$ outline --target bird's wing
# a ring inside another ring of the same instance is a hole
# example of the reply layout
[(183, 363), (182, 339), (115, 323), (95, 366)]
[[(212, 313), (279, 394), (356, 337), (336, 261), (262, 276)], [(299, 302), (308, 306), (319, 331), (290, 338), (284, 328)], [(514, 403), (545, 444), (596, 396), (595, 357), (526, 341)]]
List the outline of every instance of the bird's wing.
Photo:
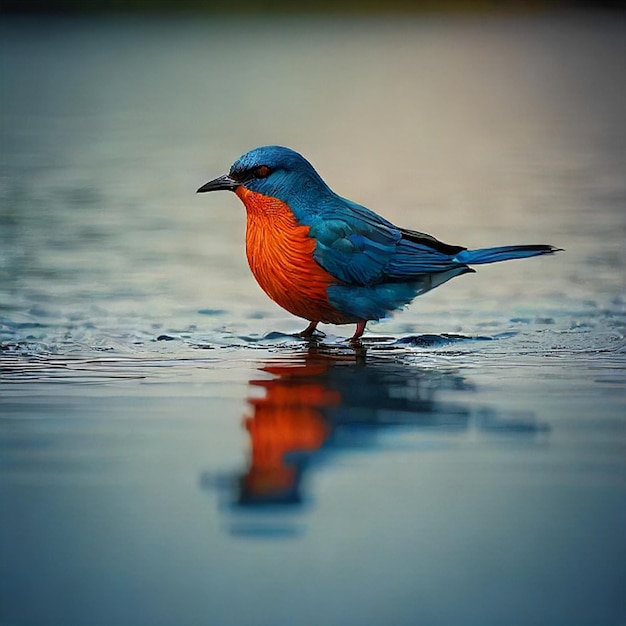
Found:
[(464, 265), (453, 259), (454, 255), (464, 248), (445, 244), (426, 234), (400, 229), (370, 210), (340, 197), (325, 202), (321, 210), (309, 218), (310, 234), (317, 241), (313, 257), (321, 266), (338, 279), (349, 284), (372, 285), (390, 281), (408, 281), (414, 276), (445, 271)]

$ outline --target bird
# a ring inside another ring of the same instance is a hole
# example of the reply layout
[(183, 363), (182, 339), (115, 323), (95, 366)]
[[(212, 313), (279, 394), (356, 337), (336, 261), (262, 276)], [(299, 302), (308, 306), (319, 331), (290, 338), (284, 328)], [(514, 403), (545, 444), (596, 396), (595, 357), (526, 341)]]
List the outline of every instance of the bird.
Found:
[(562, 249), (546, 244), (514, 245), (475, 249), (445, 243), (428, 234), (396, 226), (376, 212), (338, 195), (327, 185), (308, 160), (292, 149), (275, 144), (251, 149), (235, 161), (229, 172), (202, 185), (196, 193), (226, 190), (234, 192), (246, 208), (246, 255), (252, 273), (263, 291), (283, 309), (310, 322), (298, 336), (312, 338), (319, 323), (340, 325), (357, 324), (351, 342), (359, 342), (368, 321), (379, 320), (408, 305), (414, 298), (440, 286), (455, 277), (476, 271), (470, 266), (556, 253)]

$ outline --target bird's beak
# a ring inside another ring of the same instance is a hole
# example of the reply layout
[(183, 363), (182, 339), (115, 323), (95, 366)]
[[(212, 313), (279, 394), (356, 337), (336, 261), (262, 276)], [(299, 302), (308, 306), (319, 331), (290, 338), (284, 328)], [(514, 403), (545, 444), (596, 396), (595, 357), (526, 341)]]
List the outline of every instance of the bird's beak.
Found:
[(202, 186), (197, 190), (197, 193), (209, 192), (219, 190), (229, 190), (234, 191), (237, 187), (241, 186), (241, 183), (235, 180), (228, 175), (224, 175), (208, 182)]

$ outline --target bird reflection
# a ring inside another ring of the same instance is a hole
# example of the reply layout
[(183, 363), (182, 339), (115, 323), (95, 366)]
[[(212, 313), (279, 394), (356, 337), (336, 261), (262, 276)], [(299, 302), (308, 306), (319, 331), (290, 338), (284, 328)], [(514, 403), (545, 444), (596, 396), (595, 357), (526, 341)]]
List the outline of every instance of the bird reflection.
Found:
[(332, 434), (332, 425), (325, 415), (330, 408), (338, 406), (342, 399), (342, 394), (336, 387), (329, 384), (328, 375), (334, 366), (331, 360), (321, 358), (317, 355), (308, 355), (302, 364), (267, 364), (261, 370), (274, 375), (274, 379), (249, 381), (252, 386), (263, 388), (266, 392), (264, 397), (250, 399), (249, 403), (253, 411), (252, 416), (245, 419), (244, 424), (250, 438), (251, 450), (249, 467), (239, 480), (239, 504), (282, 503), (296, 503), (301, 501), (299, 486), (307, 455), (314, 454), (322, 449)]
[[(488, 408), (477, 408), (472, 398), (473, 385), (456, 371), (442, 368), (423, 368), (399, 362), (385, 353), (369, 358), (360, 350), (345, 353), (324, 351), (314, 345), (306, 352), (270, 361), (259, 368), (263, 375), (251, 379), (248, 405), (243, 424), (249, 440), (250, 450), (246, 467), (234, 477), (216, 482), (206, 475), (203, 480), (204, 487), (217, 487), (228, 503), (229, 511), (295, 511), (311, 500), (306, 493), (306, 478), (310, 469), (352, 449), (379, 450), (389, 445), (389, 440), (381, 440), (381, 434), (395, 428), (441, 433), (460, 433), (472, 428), (489, 431), (532, 434), (547, 429), (530, 414), (507, 416)], [(248, 527), (246, 533), (259, 532)]]

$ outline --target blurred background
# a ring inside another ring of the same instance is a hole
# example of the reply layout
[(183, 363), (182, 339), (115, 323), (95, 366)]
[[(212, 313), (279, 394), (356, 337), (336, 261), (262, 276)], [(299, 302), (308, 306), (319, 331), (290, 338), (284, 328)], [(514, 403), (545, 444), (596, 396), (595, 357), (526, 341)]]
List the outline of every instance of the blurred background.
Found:
[(306, 1), (295, 3), (282, 0), (266, 0), (262, 2), (254, 2), (246, 0), (229, 5), (215, 0), (185, 0), (178, 2), (170, 0), (97, 0), (90, 2), (86, 0), (7, 0), (2, 7), (2, 12), (41, 12), (45, 13), (65, 11), (83, 12), (126, 11), (152, 12), (156, 11), (185, 12), (238, 13), (242, 12), (263, 13), (337, 13), (346, 12), (386, 14), (392, 12), (400, 12), (404, 14), (430, 12), (442, 13), (451, 12), (474, 12), (478, 13), (493, 12), (550, 10), (568, 8), (585, 8), (596, 9), (600, 7), (621, 8), (621, 3), (616, 0), (602, 0), (598, 2), (562, 0), (506, 0), (499, 2), (492, 0), (442, 0), (438, 1), (414, 0), (391, 0), (385, 3), (378, 0), (367, 0), (360, 2), (353, 0), (342, 0), (337, 2), (321, 1)]
[[(501, 10), (407, 11), (317, 13), (247, 12), (234, 14), (137, 11), (61, 11), (62, 4), (46, 3), (49, 13), (18, 11), (35, 5), (5, 3), (1, 31), (2, 72), (0, 293), (14, 323), (47, 323), (46, 341), (59, 341), (72, 318), (75, 337), (80, 331), (100, 343), (92, 326), (118, 334), (123, 316), (125, 331), (141, 335), (151, 322), (179, 332), (191, 324), (242, 325), (242, 332), (268, 332), (267, 322), (242, 322), (272, 316), (274, 329), (294, 331), (300, 324), (269, 302), (250, 277), (243, 252), (244, 210), (231, 195), (195, 196), (200, 184), (226, 171), (239, 155), (260, 144), (284, 144), (305, 154), (336, 192), (371, 207), (398, 224), (433, 234), (446, 242), (475, 247), (513, 243), (544, 242), (567, 248), (568, 257), (486, 267), (484, 279), (464, 277), (422, 299), (401, 317), (409, 329), (429, 329), (429, 314), (448, 315), (447, 329), (467, 328), (478, 298), (487, 309), (511, 302), (507, 317), (526, 317), (525, 303), (542, 306), (549, 317), (552, 307), (606, 306), (623, 293), (624, 173), (624, 12), (537, 8)], [(209, 321), (197, 311), (214, 312)]]

